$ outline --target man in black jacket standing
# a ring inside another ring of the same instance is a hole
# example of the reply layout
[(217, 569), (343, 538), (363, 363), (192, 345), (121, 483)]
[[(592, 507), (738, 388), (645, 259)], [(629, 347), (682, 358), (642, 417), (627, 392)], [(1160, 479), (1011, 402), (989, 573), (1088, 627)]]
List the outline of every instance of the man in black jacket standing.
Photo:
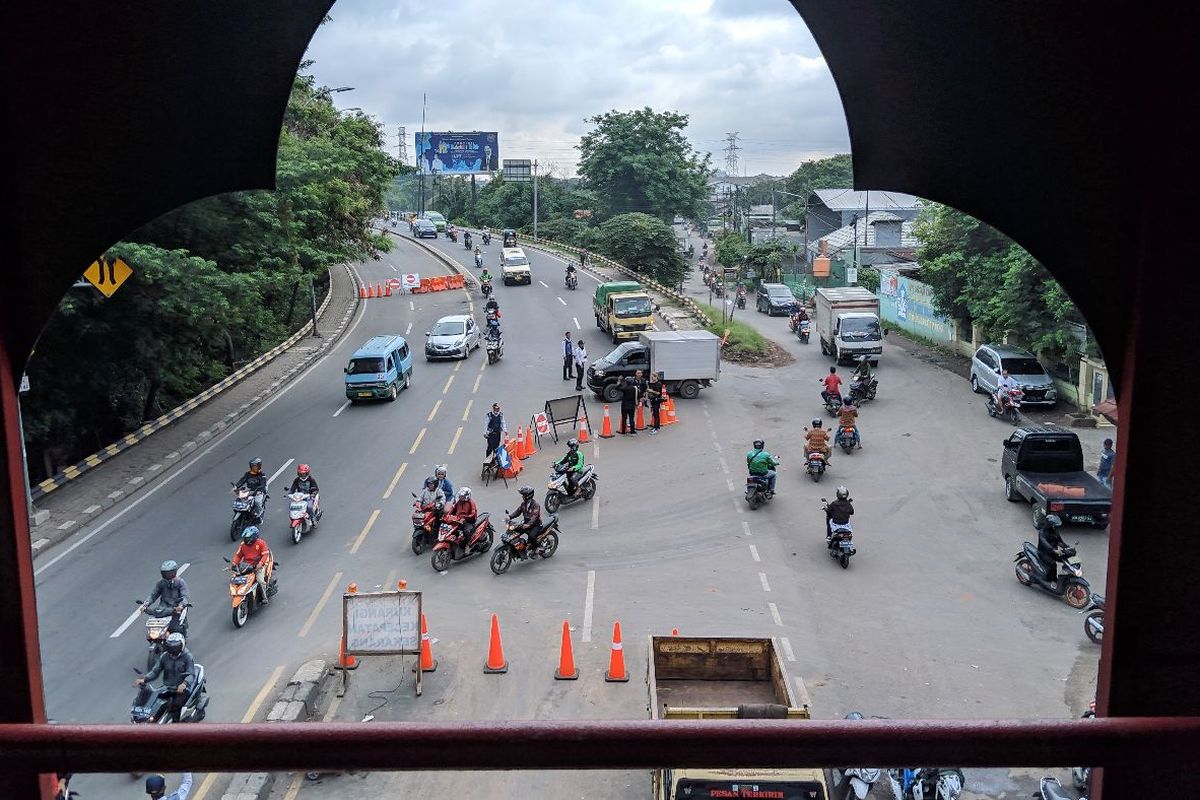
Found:
[(563, 380), (571, 380), (573, 376), (574, 352), (574, 348), (570, 331), (564, 333), (564, 339), (562, 343), (563, 351)]
[(636, 435), (635, 418), (636, 407), (639, 400), (639, 390), (636, 382), (628, 376), (623, 376), (620, 385), (622, 398), (621, 403), (621, 420), (619, 433), (624, 434)]

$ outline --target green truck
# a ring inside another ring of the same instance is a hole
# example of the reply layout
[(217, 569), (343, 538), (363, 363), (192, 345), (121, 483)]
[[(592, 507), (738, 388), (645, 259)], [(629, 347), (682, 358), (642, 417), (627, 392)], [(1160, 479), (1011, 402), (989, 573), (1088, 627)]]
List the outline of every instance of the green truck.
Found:
[(593, 307), (596, 326), (610, 335), (614, 344), (626, 339), (636, 339), (641, 331), (651, 330), (653, 323), (653, 300), (640, 284), (634, 281), (615, 281), (598, 284), (593, 299)]

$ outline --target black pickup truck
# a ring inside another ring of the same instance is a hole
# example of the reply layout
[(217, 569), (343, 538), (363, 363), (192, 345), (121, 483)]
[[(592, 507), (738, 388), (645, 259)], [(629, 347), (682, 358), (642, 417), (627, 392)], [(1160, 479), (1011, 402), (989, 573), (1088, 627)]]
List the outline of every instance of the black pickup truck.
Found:
[(1025, 501), (1043, 509), (1047, 513), (1057, 514), (1064, 522), (1087, 523), (1100, 528), (1107, 526), (1111, 506), (1111, 491), (1084, 469), (1082, 448), (1077, 435), (1070, 430), (1051, 426), (1025, 426), (1016, 429), (1004, 443), (1002, 463), (1006, 499), (1012, 502)]

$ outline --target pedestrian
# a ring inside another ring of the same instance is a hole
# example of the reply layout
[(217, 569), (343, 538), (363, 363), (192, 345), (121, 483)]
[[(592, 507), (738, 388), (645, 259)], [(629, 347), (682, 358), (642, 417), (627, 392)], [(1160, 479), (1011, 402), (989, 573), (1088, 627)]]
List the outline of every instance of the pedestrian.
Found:
[(179, 789), (169, 795), (166, 794), (166, 785), (165, 778), (161, 775), (152, 775), (146, 778), (145, 791), (151, 800), (187, 800), (190, 793), (193, 780), (192, 772), (184, 772)]
[(580, 254), (580, 264), (581, 268), (586, 267), (588, 256), (588, 251), (585, 249), (581, 249)]
[(576, 391), (582, 391), (583, 387), (582, 384), (587, 371), (588, 361), (584, 340), (581, 336), (576, 342), (574, 350), (574, 366), (576, 373)]
[(634, 380), (629, 376), (623, 376), (621, 380), (621, 413), (620, 434), (636, 435), (635, 418), (635, 413), (639, 397), (638, 389)]
[(491, 456), (499, 446), (503, 436), (507, 434), (506, 422), (499, 403), (494, 403), (491, 410), (487, 415), (484, 434), (487, 442), (487, 447), (484, 458)]
[(660, 379), (660, 373), (656, 372), (651, 374), (649, 382), (647, 383), (646, 394), (652, 413), (652, 418), (650, 431), (651, 435), (657, 434), (661, 426), (660, 415), (660, 410), (663, 397), (663, 384)]
[(572, 367), (574, 359), (574, 353), (572, 340), (570, 332), (566, 331), (564, 334), (563, 347), (563, 379), (568, 381), (572, 379)]
[(1096, 477), (1108, 488), (1112, 489), (1112, 470), (1115, 460), (1116, 455), (1112, 438), (1106, 438), (1103, 442), (1103, 448), (1100, 457)]

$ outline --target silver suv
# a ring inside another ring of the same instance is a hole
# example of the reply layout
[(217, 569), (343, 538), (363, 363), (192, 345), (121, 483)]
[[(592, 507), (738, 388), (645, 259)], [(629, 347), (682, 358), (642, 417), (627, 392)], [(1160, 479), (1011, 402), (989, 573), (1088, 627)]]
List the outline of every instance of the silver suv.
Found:
[(985, 344), (976, 351), (971, 362), (970, 379), (973, 392), (995, 393), (1001, 370), (1007, 370), (1024, 392), (1022, 405), (1054, 407), (1057, 402), (1057, 391), (1050, 376), (1031, 353), (1001, 344)]

